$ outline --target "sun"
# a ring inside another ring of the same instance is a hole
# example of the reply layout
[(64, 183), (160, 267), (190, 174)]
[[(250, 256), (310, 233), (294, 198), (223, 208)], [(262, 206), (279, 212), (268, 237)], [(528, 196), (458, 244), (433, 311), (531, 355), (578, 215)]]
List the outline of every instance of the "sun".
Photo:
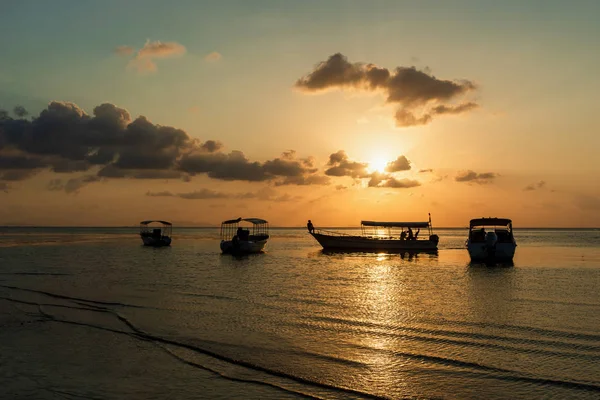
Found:
[(390, 162), (384, 158), (379, 157), (371, 160), (368, 164), (368, 170), (371, 172), (378, 172), (382, 173), (385, 172), (386, 165)]

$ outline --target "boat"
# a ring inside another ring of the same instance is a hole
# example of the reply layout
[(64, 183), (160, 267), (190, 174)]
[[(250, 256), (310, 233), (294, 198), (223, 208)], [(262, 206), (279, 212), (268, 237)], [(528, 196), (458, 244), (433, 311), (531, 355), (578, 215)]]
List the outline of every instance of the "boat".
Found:
[(170, 246), (171, 242), (172, 225), (169, 221), (155, 220), (140, 221), (140, 236), (142, 239), (144, 246), (159, 247)]
[[(433, 233), (430, 214), (427, 222), (393, 222), (361, 221), (361, 235), (354, 235), (320, 229), (313, 229), (309, 232), (325, 250), (348, 251), (377, 251), (400, 252), (404, 251), (417, 252), (437, 251), (439, 237)], [(427, 229), (428, 236), (422, 240), (419, 236), (420, 229)], [(413, 229), (418, 230), (413, 233)]]
[(504, 218), (477, 218), (470, 221), (468, 238), (466, 242), (466, 246), (472, 261), (487, 261), (491, 260), (502, 261), (510, 261), (513, 259), (517, 245), (513, 235), (512, 220)]
[[(259, 253), (263, 252), (269, 238), (268, 229), (268, 221), (258, 218), (238, 218), (236, 219), (228, 220), (221, 223), (221, 228), (220, 232), (221, 240), (220, 245), (221, 251), (225, 254), (244, 254)], [(248, 228), (243, 227), (249, 224), (252, 231)]]

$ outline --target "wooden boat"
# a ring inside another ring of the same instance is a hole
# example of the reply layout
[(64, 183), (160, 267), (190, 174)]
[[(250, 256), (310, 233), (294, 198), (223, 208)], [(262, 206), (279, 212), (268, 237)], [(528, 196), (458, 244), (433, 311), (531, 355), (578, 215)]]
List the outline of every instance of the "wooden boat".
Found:
[(143, 242), (144, 246), (159, 247), (170, 246), (171, 242), (172, 225), (169, 221), (153, 220), (149, 220), (140, 222), (140, 236)]
[(513, 235), (512, 220), (504, 218), (479, 218), (470, 220), (468, 240), (466, 242), (466, 246), (472, 261), (484, 261), (488, 260), (509, 261), (513, 259), (517, 245)]
[[(228, 220), (221, 223), (221, 240), (220, 247), (223, 253), (234, 254), (242, 254), (259, 253), (263, 251), (269, 238), (268, 229), (268, 221), (257, 218), (237, 218), (239, 219)], [(248, 229), (244, 229), (243, 223), (251, 224), (252, 232)]]
[[(361, 221), (361, 235), (353, 235), (319, 229), (315, 229), (310, 233), (319, 243), (325, 250), (368, 251), (388, 251), (393, 252), (398, 251), (436, 251), (439, 237), (433, 233), (431, 222), (431, 218), (429, 215), (429, 221), (423, 222), (393, 222)], [(420, 229), (427, 229), (427, 238), (423, 239), (419, 238)], [(414, 233), (413, 229), (418, 229)]]

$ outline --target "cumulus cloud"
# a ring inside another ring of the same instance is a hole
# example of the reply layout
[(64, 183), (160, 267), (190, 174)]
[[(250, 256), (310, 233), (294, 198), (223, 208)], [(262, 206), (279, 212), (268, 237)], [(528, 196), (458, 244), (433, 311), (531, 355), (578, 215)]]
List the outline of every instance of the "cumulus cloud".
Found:
[(157, 59), (171, 58), (181, 56), (182, 56), (187, 52), (186, 47), (176, 42), (169, 42), (153, 41), (147, 40), (144, 46), (136, 52), (133, 47), (124, 45), (116, 47), (115, 54), (122, 56), (133, 56), (127, 66), (139, 72), (156, 72), (158, 68), (156, 62)]
[(385, 170), (392, 173), (395, 172), (406, 171), (411, 169), (410, 161), (404, 156), (402, 156), (404, 155), (400, 156), (395, 160), (387, 164)]
[(222, 57), (223, 56), (219, 53), (215, 51), (208, 54), (204, 57), (205, 61), (211, 62), (215, 62), (219, 61)]
[(409, 188), (418, 186), (422, 185), (418, 181), (405, 178), (403, 179), (398, 179), (388, 174), (377, 172), (373, 172), (370, 176), (368, 187), (383, 188), (395, 188), (399, 189), (404, 188)]
[(486, 184), (491, 182), (499, 175), (492, 172), (481, 173), (477, 173), (471, 170), (465, 170), (467, 171), (462, 171), (457, 174), (454, 181), (461, 182), (472, 182), (480, 184)]
[(296, 81), (295, 87), (306, 92), (319, 92), (331, 89), (349, 89), (365, 91), (379, 91), (386, 96), (387, 102), (398, 106), (395, 116), (397, 126), (403, 127), (428, 124), (437, 115), (465, 113), (479, 106), (472, 101), (459, 103), (465, 95), (476, 89), (475, 84), (467, 80), (440, 80), (426, 71), (419, 70), (414, 67), (405, 67), (401, 66), (391, 70), (369, 63), (351, 63), (342, 53), (337, 53), (330, 56), (327, 60), (320, 63), (309, 73)]
[(532, 191), (544, 188), (546, 184), (546, 182), (542, 180), (543, 181), (538, 181), (538, 182), (527, 185), (523, 190), (526, 191)]
[(144, 116), (133, 118), (127, 110), (108, 103), (98, 105), (90, 115), (74, 103), (53, 101), (39, 115), (29, 120), (12, 118), (8, 114), (0, 120), (0, 181), (11, 181), (27, 179), (39, 172), (45, 170), (61, 173), (81, 172), (109, 179), (127, 178), (136, 179), (180, 179), (188, 182), (195, 175), (204, 174), (213, 179), (229, 181), (268, 182), (278, 186), (287, 185), (327, 185), (330, 181), (329, 177), (321, 174), (312, 157), (301, 158), (292, 150), (286, 151), (279, 157), (261, 162), (251, 160), (241, 151), (224, 152), (222, 143), (215, 140), (200, 141), (192, 138), (184, 131), (174, 127), (154, 124)]
[(354, 178), (365, 178), (370, 175), (367, 171), (368, 163), (366, 163), (351, 161), (343, 150), (339, 150), (339, 151), (330, 155), (327, 165), (329, 168), (325, 170), (325, 175), (337, 177), (348, 176)]

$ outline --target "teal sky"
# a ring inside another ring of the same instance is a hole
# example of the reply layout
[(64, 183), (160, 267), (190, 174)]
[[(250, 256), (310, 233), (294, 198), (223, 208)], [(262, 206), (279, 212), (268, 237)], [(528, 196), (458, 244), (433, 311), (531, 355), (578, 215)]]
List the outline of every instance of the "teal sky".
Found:
[[(558, 225), (600, 225), (600, 217), (587, 221), (584, 216), (600, 210), (600, 191), (596, 182), (600, 179), (598, 106), (600, 54), (598, 50), (600, 3), (596, 1), (190, 1), (2, 1), (0, 8), (0, 110), (22, 105), (35, 116), (53, 100), (74, 102), (90, 114), (95, 106), (108, 102), (128, 110), (134, 118), (142, 114), (155, 123), (180, 128), (198, 140), (219, 139), (228, 151), (241, 150), (249, 159), (261, 162), (277, 157), (285, 150), (294, 149), (300, 157), (312, 156), (322, 168), (331, 154), (343, 149), (351, 159), (367, 162), (382, 158), (389, 162), (404, 153), (417, 169), (435, 169), (441, 178), (466, 170), (500, 174), (493, 185), (463, 186), (465, 192), (442, 205), (439, 198), (455, 192), (456, 182), (425, 185), (410, 193), (425, 197), (428, 206), (418, 210), (415, 220), (427, 209), (442, 207), (446, 225), (461, 224), (466, 206), (478, 214), (492, 212), (521, 213), (528, 225), (554, 225), (547, 221), (558, 209), (568, 214)], [(393, 111), (379, 94), (338, 90), (310, 96), (293, 88), (295, 82), (338, 51), (352, 62), (372, 63), (392, 70), (398, 66), (414, 66), (440, 79), (473, 81), (478, 87), (472, 98), (480, 107), (471, 113), (436, 117), (430, 124), (402, 129), (394, 126)], [(187, 51), (179, 57), (156, 59), (156, 72), (139, 73), (127, 67), (129, 58), (114, 54), (118, 45), (141, 49), (148, 40), (180, 43)], [(334, 187), (353, 183), (335, 181), (328, 187), (314, 187), (314, 199), (305, 197), (295, 205), (331, 223), (351, 225), (362, 217), (341, 212), (334, 216), (309, 204), (322, 196), (339, 196)], [(147, 190), (192, 191), (208, 187), (231, 192), (239, 186), (200, 177), (189, 183), (176, 182), (165, 188), (164, 181), (133, 182), (142, 197)], [(524, 197), (523, 187), (538, 181), (547, 182), (548, 192), (524, 200), (530, 206), (537, 207), (535, 214), (523, 212), (517, 200), (504, 211), (498, 204), (498, 197)], [(3, 195), (10, 204), (20, 205), (24, 196), (42, 188), (50, 175), (39, 175), (34, 179), (10, 185), (14, 189)], [(366, 189), (346, 194), (345, 203), (371, 208), (382, 201), (389, 215), (394, 204)], [(114, 201), (88, 223), (95, 224), (115, 214), (117, 201), (130, 201), (134, 195), (113, 196)], [(94, 184), (66, 200), (80, 206), (94, 204)], [(191, 202), (180, 199), (153, 199), (154, 205), (178, 210)], [(289, 219), (284, 212), (271, 211), (281, 225), (302, 223), (305, 218)], [(408, 192), (393, 191), (389, 192), (411, 206)], [(302, 196), (303, 187), (285, 187), (290, 196)], [(469, 206), (465, 198), (476, 196), (479, 203), (495, 206)], [(119, 193), (122, 183), (98, 183)], [(181, 215), (182, 220), (206, 220), (197, 215)], [(193, 208), (208, 210), (208, 202), (195, 202)], [(208, 62), (206, 56), (216, 51), (222, 58)], [(257, 183), (248, 190), (261, 190)], [(582, 197), (586, 206), (577, 208)]]

